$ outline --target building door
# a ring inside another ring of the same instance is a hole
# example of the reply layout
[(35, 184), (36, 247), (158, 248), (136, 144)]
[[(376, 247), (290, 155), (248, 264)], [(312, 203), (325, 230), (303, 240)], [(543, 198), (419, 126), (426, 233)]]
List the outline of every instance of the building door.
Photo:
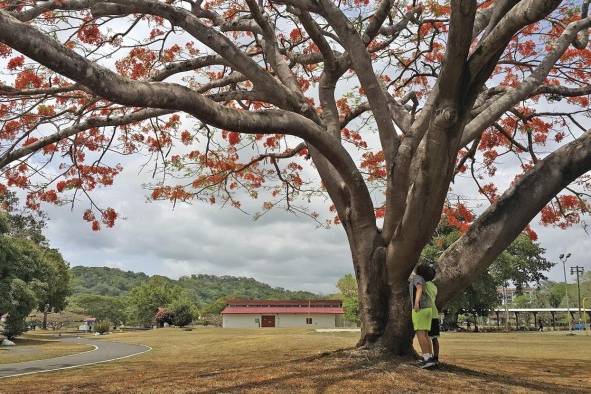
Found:
[(275, 327), (275, 316), (262, 316), (262, 322), (261, 327)]

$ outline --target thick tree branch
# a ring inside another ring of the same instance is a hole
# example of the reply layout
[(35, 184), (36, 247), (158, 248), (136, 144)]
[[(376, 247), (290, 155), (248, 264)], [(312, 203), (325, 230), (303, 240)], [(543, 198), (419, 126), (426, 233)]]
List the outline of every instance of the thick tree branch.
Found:
[(57, 10), (71, 10), (75, 11), (90, 8), (91, 5), (98, 0), (70, 0), (66, 1), (60, 0), (53, 0), (49, 1), (45, 1), (23, 12), (13, 14), (18, 19), (23, 22), (31, 21), (46, 12)]
[(231, 64), (233, 68), (248, 77), (253, 83), (257, 89), (268, 94), (274, 104), (281, 108), (288, 109), (299, 109), (300, 104), (290, 91), (270, 74), (263, 69), (251, 58), (242, 51), (228, 38), (214, 29), (205, 25), (194, 15), (189, 11), (175, 7), (153, 0), (111, 0), (107, 3), (103, 2), (94, 4), (91, 10), (94, 17), (113, 15), (126, 15), (134, 13), (139, 13), (155, 15), (165, 18), (173, 24), (182, 28), (202, 43), (207, 46)]
[(580, 176), (591, 170), (591, 132), (588, 132), (576, 140), (558, 149), (539, 162), (510, 188), (476, 220), (467, 232), (447, 250), (439, 259), (437, 281), (439, 289), (438, 304), (444, 305), (482, 273), (502, 251), (506, 248), (549, 201), (561, 191)]
[(476, 14), (473, 29), (472, 38), (474, 39), (485, 30), (488, 25), (493, 12), (493, 7), (489, 7), (485, 9), (479, 9)]
[(490, 8), (491, 13), (488, 19), (488, 23), (481, 39), (486, 38), (499, 22), (520, 0), (496, 0)]
[(275, 34), (275, 28), (263, 13), (256, 0), (246, 0), (249, 8), (254, 19), (261, 28), (263, 38), (262, 45), (269, 61), (275, 72), (281, 81), (290, 91), (292, 95), (297, 96), (300, 101), (299, 106), (305, 105), (305, 101), (301, 93), (296, 79), (284, 58), (279, 51)]
[(210, 55), (202, 57), (168, 64), (161, 70), (157, 71), (150, 79), (154, 81), (162, 81), (173, 75), (180, 73), (194, 70), (205, 67), (216, 65), (225, 65), (229, 66), (230, 64), (218, 55)]
[(373, 113), (378, 129), (381, 143), (384, 153), (387, 165), (391, 167), (399, 142), (399, 140), (393, 123), (388, 104), (388, 98), (377, 78), (374, 72), (371, 58), (363, 41), (352, 24), (342, 11), (331, 0), (318, 0), (323, 10), (323, 15), (331, 25), (343, 43), (349, 53), (349, 57), (367, 97)]
[[(471, 40), (477, 1), (459, 1), (452, 1), (452, 9), (448, 41), (443, 68), (425, 106), (400, 145), (395, 163), (396, 175), (392, 180), (392, 193), (389, 197), (386, 209), (383, 233), (389, 243), (388, 254), (396, 254), (396, 262), (410, 261), (415, 251), (421, 249), (429, 234), (433, 216), (439, 214), (437, 206), (443, 201), (453, 172), (453, 163), (450, 163), (451, 149), (456, 150), (455, 143), (458, 137), (458, 123), (462, 123), (466, 104), (465, 92), (466, 80), (465, 67)], [(419, 213), (412, 218), (404, 213), (409, 211)], [(409, 274), (405, 270), (396, 270), (402, 275)], [(402, 276), (390, 280), (400, 280)]]

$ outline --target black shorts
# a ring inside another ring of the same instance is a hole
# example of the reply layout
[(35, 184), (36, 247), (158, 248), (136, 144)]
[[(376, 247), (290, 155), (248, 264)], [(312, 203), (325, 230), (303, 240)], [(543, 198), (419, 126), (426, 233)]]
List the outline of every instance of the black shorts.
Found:
[(432, 338), (436, 338), (440, 336), (440, 324), (439, 319), (433, 319), (431, 324), (431, 328), (428, 334), (428, 336)]

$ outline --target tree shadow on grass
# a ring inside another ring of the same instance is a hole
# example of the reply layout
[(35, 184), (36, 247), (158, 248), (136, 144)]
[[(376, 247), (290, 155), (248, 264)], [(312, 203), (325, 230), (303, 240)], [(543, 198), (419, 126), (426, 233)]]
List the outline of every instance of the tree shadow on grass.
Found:
[[(295, 392), (313, 388), (315, 392), (325, 392), (329, 387), (347, 380), (358, 379), (366, 379), (370, 373), (378, 373), (378, 370), (368, 371), (367, 368), (353, 368), (349, 365), (345, 367), (335, 367), (312, 371), (306, 369), (302, 370), (284, 373), (279, 376), (262, 379), (256, 379), (256, 377), (248, 381), (202, 391), (205, 393), (212, 394), (217, 393), (240, 392), (251, 390), (286, 391), (290, 391)], [(304, 380), (307, 382), (296, 383), (300, 380)]]
[[(472, 385), (476, 391), (488, 389), (505, 391), (514, 390), (571, 393), (582, 391), (559, 383), (535, 380), (535, 376), (521, 376), (517, 374), (481, 371), (451, 364), (442, 364), (439, 368), (429, 371), (420, 370), (407, 360), (384, 358), (350, 357), (345, 350), (332, 353), (292, 360), (270, 365), (253, 366), (243, 369), (234, 369), (202, 374), (196, 378), (215, 378), (214, 384), (220, 386), (202, 390), (206, 393), (219, 393), (253, 391), (298, 391), (309, 390), (322, 393), (334, 388), (340, 391), (355, 391), (355, 386), (347, 386), (347, 381), (362, 381), (371, 388), (380, 391), (394, 390), (399, 391), (413, 391), (413, 385), (424, 385), (423, 389), (429, 386), (429, 391), (448, 391), (442, 386), (438, 386), (438, 382), (444, 381), (453, 386), (456, 382), (468, 386)], [(231, 372), (237, 373), (230, 379), (225, 375)]]
[(508, 386), (530, 390), (536, 390), (544, 392), (574, 393), (583, 391), (584, 389), (577, 390), (559, 383), (553, 383), (541, 381), (535, 381), (533, 376), (528, 377), (520, 375), (517, 373), (502, 373), (490, 371), (482, 371), (451, 364), (442, 364), (435, 370), (438, 372), (452, 374), (459, 377), (474, 378), (478, 379), (484, 382), (493, 383), (501, 383)]

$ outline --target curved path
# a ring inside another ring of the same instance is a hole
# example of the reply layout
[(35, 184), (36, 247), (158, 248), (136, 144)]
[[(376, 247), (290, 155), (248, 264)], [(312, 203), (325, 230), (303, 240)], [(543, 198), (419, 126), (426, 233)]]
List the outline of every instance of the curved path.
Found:
[(0, 364), (0, 379), (52, 371), (76, 368), (88, 365), (98, 364), (130, 357), (138, 355), (153, 350), (149, 346), (89, 339), (76, 338), (65, 338), (60, 341), (91, 345), (96, 349), (80, 353), (48, 359), (8, 364)]

